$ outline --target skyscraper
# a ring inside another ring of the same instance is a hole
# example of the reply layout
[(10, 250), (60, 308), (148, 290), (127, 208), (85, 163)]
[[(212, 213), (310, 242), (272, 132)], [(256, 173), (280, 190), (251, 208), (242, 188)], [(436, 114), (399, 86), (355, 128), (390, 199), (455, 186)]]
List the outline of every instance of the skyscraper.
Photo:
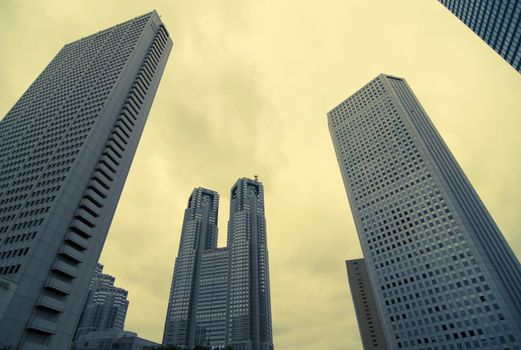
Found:
[(0, 284), (0, 342), (18, 349), (66, 349), (69, 345), (95, 268), (164, 68), (172, 46), (171, 38), (155, 11), (65, 45), (62, 49), (2, 120), (0, 126)]
[(268, 350), (273, 349), (271, 315), (271, 309), (266, 226), (264, 210), (264, 192), (262, 184), (258, 181), (243, 178), (237, 181), (231, 191), (230, 218), (228, 224), (228, 247), (230, 251), (230, 265), (229, 294), (227, 326), (227, 344), (238, 350)]
[(264, 204), (263, 186), (257, 179), (253, 180), (244, 178), (238, 180), (231, 190), (230, 219), (228, 225), (228, 248), (217, 248), (217, 222), (219, 197), (216, 192), (202, 188), (194, 189), (188, 203), (184, 218), (179, 253), (176, 259), (163, 339), (164, 345), (174, 345), (191, 348), (195, 345), (223, 346), (230, 345), (236, 350), (273, 350), (268, 258)]
[(386, 75), (380, 75), (328, 113), (328, 122), (334, 146), (361, 244), (369, 278), (383, 324), (387, 344), (390, 349), (457, 349), (464, 348), (521, 349), (521, 267), (517, 259), (471, 185), (404, 79)]
[(127, 311), (129, 303), (127, 299), (128, 292), (124, 289), (114, 286), (115, 277), (103, 273), (103, 265), (98, 263), (90, 283), (88, 293), (78, 325), (75, 336), (76, 340), (81, 335), (99, 331), (112, 330), (119, 331), (123, 331)]
[(367, 271), (365, 263), (363, 259), (346, 260), (346, 266), (348, 274), (348, 279), (353, 301), (356, 316), (359, 327), (361, 337), (364, 350), (384, 350), (388, 349), (385, 338), (382, 324), (376, 302)]
[(517, 0), (491, 1), (483, 0), (438, 0), (490, 46), (519, 72), (521, 72), (521, 1)]
[(216, 192), (202, 188), (195, 188), (190, 196), (184, 218), (178, 255), (176, 259), (162, 344), (183, 346), (191, 348), (196, 344), (222, 345), (225, 341), (225, 328), (227, 293), (228, 259), (227, 248), (217, 249), (217, 228), (219, 196)]

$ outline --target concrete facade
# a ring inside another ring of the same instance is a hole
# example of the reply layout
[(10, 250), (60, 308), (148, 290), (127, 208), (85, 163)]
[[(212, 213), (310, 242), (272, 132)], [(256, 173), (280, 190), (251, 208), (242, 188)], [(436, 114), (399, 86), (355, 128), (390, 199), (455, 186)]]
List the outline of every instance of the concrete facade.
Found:
[(157, 13), (154, 11), (66, 45), (62, 49), (2, 120), (0, 126), (0, 274), (2, 288), (0, 292), (0, 343), (17, 349), (54, 350), (68, 349), (81, 312), (84, 301), (135, 152), (172, 45), (171, 40)]
[(357, 320), (364, 350), (388, 350), (382, 324), (380, 317), (365, 264), (363, 259), (346, 260), (346, 267), (348, 275), (348, 279)]
[(86, 299), (75, 334), (75, 339), (82, 335), (98, 331), (105, 331), (110, 330), (123, 331), (127, 311), (129, 303), (127, 299), (128, 294), (127, 290), (114, 286), (115, 277), (103, 273), (103, 265), (98, 263), (91, 281)]
[(369, 277), (384, 327), (387, 344), (390, 349), (426, 349), (437, 350), (469, 348), (502, 349), (521, 349), (521, 266), (495, 223), (404, 79), (382, 74), (361, 89), (328, 113), (329, 128), (360, 241)]
[(111, 350), (115, 349), (120, 350), (153, 350), (160, 346), (159, 344), (138, 337), (136, 333), (125, 331), (112, 330), (108, 331), (100, 331), (82, 335), (73, 343), (71, 350)]
[(219, 197), (216, 192), (202, 188), (197, 188), (192, 192), (185, 215), (179, 251), (175, 264), (163, 340), (163, 344), (185, 347), (190, 349), (196, 345), (219, 346), (231, 345), (236, 350), (273, 350), (271, 323), (271, 312), (268, 257), (265, 224), (263, 186), (258, 180), (243, 179), (238, 180), (231, 190), (230, 219), (228, 225), (228, 248), (217, 248), (217, 218)]

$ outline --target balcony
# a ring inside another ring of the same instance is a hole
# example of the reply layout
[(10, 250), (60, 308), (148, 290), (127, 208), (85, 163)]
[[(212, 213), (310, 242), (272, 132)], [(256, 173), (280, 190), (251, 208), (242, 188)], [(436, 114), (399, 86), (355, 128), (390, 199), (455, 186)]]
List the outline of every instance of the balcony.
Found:
[(71, 227), (71, 228), (75, 228), (77, 230), (81, 233), (90, 237), (92, 236), (92, 232), (90, 231), (93, 229), (86, 224), (78, 219), (76, 219), (72, 222)]
[(44, 287), (49, 288), (67, 295), (71, 293), (71, 287), (70, 283), (61, 280), (55, 277), (51, 276), (47, 280)]
[(37, 303), (38, 306), (41, 306), (54, 311), (61, 313), (65, 310), (65, 303), (62, 301), (52, 297), (44, 295), (42, 295), (39, 299)]
[(63, 245), (60, 249), (60, 254), (64, 255), (77, 262), (83, 262), (83, 253), (69, 245)]
[(52, 270), (58, 271), (72, 278), (76, 278), (78, 273), (78, 269), (77, 268), (73, 266), (68, 264), (61, 260), (59, 260), (54, 263)]
[(67, 235), (66, 237), (66, 241), (71, 242), (77, 246), (82, 250), (86, 250), (88, 247), (88, 240), (82, 237), (78, 234), (70, 231)]
[(37, 331), (48, 334), (55, 334), (57, 326), (55, 322), (54, 322), (37, 317), (33, 316), (28, 325), (27, 326), (28, 329)]

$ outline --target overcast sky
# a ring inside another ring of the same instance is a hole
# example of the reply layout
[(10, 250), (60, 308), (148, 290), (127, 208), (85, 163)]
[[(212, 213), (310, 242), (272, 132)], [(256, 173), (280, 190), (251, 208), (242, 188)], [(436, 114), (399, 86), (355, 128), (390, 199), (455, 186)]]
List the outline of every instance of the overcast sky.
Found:
[(242, 0), (94, 1), (40, 1), (0, 0), (0, 114), (4, 116), (63, 45), (156, 8), (174, 40), (174, 45), (101, 257), (106, 272), (116, 276), (116, 284), (128, 290), (130, 303), (125, 327), (150, 340), (161, 341), (174, 260), (177, 253), (183, 213), (193, 187), (203, 186), (220, 192), (220, 246), (225, 244), (230, 189), (237, 178), (257, 176), (264, 183), (270, 264), (274, 341), (277, 350), (360, 349), (361, 345), (346, 277), (344, 259), (362, 256), (327, 126), (326, 113), (381, 72), (405, 77), (518, 256), (521, 256), (521, 165), (521, 76), (469, 29), (435, 0), (247, 1)]

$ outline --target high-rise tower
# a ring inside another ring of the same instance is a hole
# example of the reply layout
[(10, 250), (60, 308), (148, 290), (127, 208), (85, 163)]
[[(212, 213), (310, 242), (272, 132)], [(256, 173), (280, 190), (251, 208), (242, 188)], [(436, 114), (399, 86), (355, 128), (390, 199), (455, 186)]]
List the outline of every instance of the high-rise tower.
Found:
[(380, 75), (327, 114), (334, 146), (361, 244), (369, 277), (383, 324), (387, 344), (390, 349), (447, 349), (458, 348), (521, 349), (521, 268), (519, 262), (471, 185), (404, 79), (386, 75)]
[(357, 320), (359, 327), (362, 342), (364, 350), (386, 350), (387, 348), (382, 324), (372, 289), (364, 259), (346, 260), (346, 266), (348, 274), (348, 279)]
[(483, 0), (438, 0), (482, 39), (519, 72), (521, 72), (521, 0), (515, 0), (491, 1)]
[(97, 264), (94, 274), (91, 280), (85, 304), (83, 308), (75, 335), (75, 339), (82, 335), (98, 331), (104, 331), (108, 330), (115, 331), (123, 331), (126, 314), (128, 309), (127, 290), (114, 286), (115, 277), (103, 273), (103, 265)]
[(217, 229), (218, 193), (202, 188), (195, 188), (190, 197), (184, 220), (179, 251), (175, 265), (163, 339), (163, 344), (191, 348), (196, 345), (224, 346), (230, 345), (237, 350), (273, 350), (268, 260), (264, 206), (263, 186), (259, 181), (242, 178), (238, 180), (231, 190), (231, 204), (227, 248), (217, 248)]
[(272, 334), (268, 255), (266, 237), (266, 224), (264, 212), (264, 193), (262, 184), (258, 181), (243, 178), (238, 180), (231, 190), (230, 218), (228, 225), (228, 248), (230, 252), (230, 268), (229, 289), (230, 293), (227, 316), (227, 343), (237, 350), (269, 350), (273, 348)]
[(158, 15), (155, 11), (66, 45), (62, 49), (13, 107), (0, 123), (0, 284), (0, 344), (20, 349), (67, 349), (71, 340), (97, 262), (171, 48), (172, 42)]
[(202, 188), (195, 188), (190, 196), (184, 218), (179, 249), (175, 264), (162, 344), (181, 346), (191, 348), (196, 344), (220, 345), (224, 343), (224, 326), (226, 303), (226, 285), (228, 273), (227, 264), (227, 249), (217, 249), (217, 227), (219, 196), (216, 192)]

